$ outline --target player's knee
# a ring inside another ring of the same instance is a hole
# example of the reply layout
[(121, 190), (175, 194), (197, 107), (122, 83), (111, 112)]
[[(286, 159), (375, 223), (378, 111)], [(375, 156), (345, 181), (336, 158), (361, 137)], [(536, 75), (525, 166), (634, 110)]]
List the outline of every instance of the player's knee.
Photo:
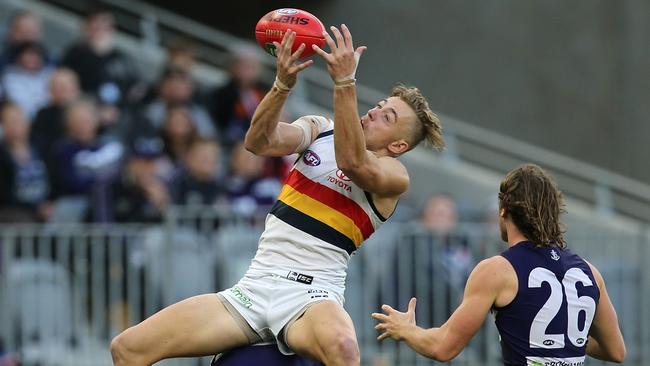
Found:
[(113, 362), (115, 366), (123, 366), (140, 365), (139, 361), (140, 355), (134, 349), (129, 339), (128, 330), (123, 332), (117, 336), (111, 341), (110, 350), (112, 356)]
[(325, 354), (335, 356), (340, 362), (340, 364), (349, 365), (360, 365), (360, 353), (357, 341), (354, 336), (347, 334), (343, 334), (334, 338), (334, 341), (330, 345), (329, 350), (325, 350)]

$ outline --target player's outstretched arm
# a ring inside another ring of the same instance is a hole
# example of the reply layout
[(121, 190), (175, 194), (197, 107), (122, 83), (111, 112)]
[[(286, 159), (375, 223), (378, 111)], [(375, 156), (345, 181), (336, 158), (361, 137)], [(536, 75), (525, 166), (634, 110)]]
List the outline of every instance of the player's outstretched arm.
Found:
[(366, 191), (387, 197), (398, 196), (407, 190), (409, 183), (408, 175), (404, 166), (398, 161), (389, 157), (378, 157), (367, 149), (359, 118), (355, 82), (356, 71), (360, 57), (365, 50), (365, 46), (355, 48), (349, 29), (344, 24), (339, 28), (330, 26), (334, 39), (327, 32), (323, 34), (331, 52), (327, 53), (316, 45), (311, 46), (326, 62), (328, 71), (335, 84), (334, 89), (334, 114), (335, 128), (334, 132), (335, 150), (337, 165), (353, 182)]
[(626, 350), (623, 337), (618, 324), (617, 315), (606, 289), (603, 277), (593, 265), (589, 264), (598, 285), (600, 292), (600, 296), (593, 322), (591, 326), (586, 350), (588, 355), (595, 358), (607, 361), (622, 363), (626, 354)]
[(296, 63), (306, 46), (302, 44), (292, 55), (291, 50), (296, 36), (295, 32), (287, 29), (281, 43), (274, 42), (277, 50), (277, 75), (273, 86), (258, 106), (254, 114), (245, 138), (245, 148), (257, 155), (270, 156), (282, 156), (294, 153), (299, 146), (304, 143), (305, 135), (304, 131), (301, 127), (280, 121), (282, 110), (291, 89), (296, 83), (298, 73), (313, 64), (313, 60), (309, 60), (302, 63)]
[(386, 305), (381, 306), (384, 313), (372, 313), (372, 317), (379, 321), (375, 328), (383, 332), (377, 337), (380, 341), (390, 337), (396, 340), (403, 340), (415, 351), (427, 357), (444, 362), (451, 360), (458, 355), (480, 328), (490, 310), (494, 304), (506, 278), (504, 274), (504, 258), (497, 256), (482, 261), (473, 270), (467, 282), (462, 302), (446, 323), (438, 328), (423, 329), (415, 324), (415, 299), (412, 299), (406, 313), (399, 312)]

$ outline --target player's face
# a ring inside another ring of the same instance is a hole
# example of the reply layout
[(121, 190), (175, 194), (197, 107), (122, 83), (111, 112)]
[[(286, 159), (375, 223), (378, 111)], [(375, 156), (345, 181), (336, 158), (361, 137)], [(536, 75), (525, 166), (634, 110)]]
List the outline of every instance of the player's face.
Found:
[(416, 119), (415, 113), (408, 104), (397, 97), (389, 97), (378, 102), (376, 106), (368, 111), (365, 115), (361, 117), (361, 123), (366, 140), (367, 149), (371, 151), (378, 151), (385, 148), (396, 141), (402, 141), (406, 146), (402, 146), (404, 150), (408, 149), (408, 144), (404, 139), (405, 132)]

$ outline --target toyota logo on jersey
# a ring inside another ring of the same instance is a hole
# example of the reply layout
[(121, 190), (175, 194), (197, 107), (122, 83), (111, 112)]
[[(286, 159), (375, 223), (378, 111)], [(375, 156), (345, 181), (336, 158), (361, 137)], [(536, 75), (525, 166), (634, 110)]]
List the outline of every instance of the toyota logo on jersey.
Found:
[(337, 170), (336, 175), (338, 178), (344, 181), (351, 181), (351, 179), (345, 175), (342, 171), (343, 170), (339, 170), (341, 169)]

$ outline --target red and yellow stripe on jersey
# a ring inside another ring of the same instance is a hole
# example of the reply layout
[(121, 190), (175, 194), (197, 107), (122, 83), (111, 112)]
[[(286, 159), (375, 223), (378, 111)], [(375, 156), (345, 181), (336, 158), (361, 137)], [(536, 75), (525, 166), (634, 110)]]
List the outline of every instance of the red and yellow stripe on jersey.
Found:
[(356, 250), (375, 230), (368, 213), (355, 201), (343, 194), (322, 184), (313, 181), (304, 175), (297, 169), (293, 169), (286, 181), (276, 203), (270, 212), (281, 220), (298, 229), (345, 250), (350, 254)]

